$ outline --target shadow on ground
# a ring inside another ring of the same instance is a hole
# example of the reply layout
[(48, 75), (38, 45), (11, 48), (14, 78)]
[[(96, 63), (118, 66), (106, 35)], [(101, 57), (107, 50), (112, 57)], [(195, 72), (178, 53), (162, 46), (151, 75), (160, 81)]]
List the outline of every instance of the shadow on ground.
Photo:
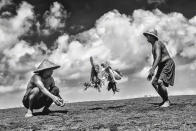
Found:
[(32, 115), (37, 116), (48, 115), (56, 113), (68, 114), (66, 113), (69, 111), (65, 110), (53, 110), (47, 113), (40, 112), (36, 112)]

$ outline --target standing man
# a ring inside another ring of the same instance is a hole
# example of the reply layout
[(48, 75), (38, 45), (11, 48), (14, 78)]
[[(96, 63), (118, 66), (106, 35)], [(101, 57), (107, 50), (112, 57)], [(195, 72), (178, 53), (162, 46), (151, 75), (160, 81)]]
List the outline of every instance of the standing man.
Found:
[[(161, 97), (163, 100), (162, 104), (161, 102), (160, 105), (162, 107), (166, 107), (170, 106), (170, 102), (168, 97), (167, 88), (169, 85), (172, 86), (174, 85), (175, 71), (175, 64), (173, 60), (170, 56), (167, 50), (165, 45), (160, 41), (157, 35), (157, 31), (156, 30), (145, 32), (143, 34), (147, 39), (148, 42), (151, 43), (152, 47), (152, 53), (154, 60), (154, 61), (150, 70), (149, 69), (149, 74), (147, 78), (150, 82), (152, 79), (153, 75), (154, 77), (152, 84), (153, 86), (157, 92)], [(155, 76), (154, 75), (154, 73), (157, 66), (158, 68), (158, 69)]]
[(43, 107), (44, 107), (43, 112), (44, 113), (49, 113), (50, 110), (49, 109), (50, 105), (54, 102), (56, 105), (60, 106), (64, 106), (64, 102), (60, 95), (59, 94), (59, 88), (56, 87), (55, 84), (53, 77), (52, 78), (53, 70), (54, 70), (61, 67), (53, 63), (46, 59), (45, 59), (34, 72), (35, 73), (31, 78), (27, 86), (27, 89), (22, 101), (24, 106), (28, 109), (26, 114), (25, 117), (32, 117), (33, 115), (33, 109), (39, 109)]

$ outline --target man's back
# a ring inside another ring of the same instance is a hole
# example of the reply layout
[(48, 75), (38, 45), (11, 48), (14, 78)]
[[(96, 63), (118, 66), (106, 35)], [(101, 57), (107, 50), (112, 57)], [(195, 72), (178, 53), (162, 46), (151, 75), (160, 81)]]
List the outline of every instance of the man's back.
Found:
[(160, 57), (160, 62), (163, 62), (171, 58), (168, 51), (166, 47), (161, 41), (157, 41), (152, 48), (152, 53), (155, 60), (156, 58), (156, 52), (155, 54), (156, 50), (159, 50), (160, 48), (160, 55), (161, 59)]

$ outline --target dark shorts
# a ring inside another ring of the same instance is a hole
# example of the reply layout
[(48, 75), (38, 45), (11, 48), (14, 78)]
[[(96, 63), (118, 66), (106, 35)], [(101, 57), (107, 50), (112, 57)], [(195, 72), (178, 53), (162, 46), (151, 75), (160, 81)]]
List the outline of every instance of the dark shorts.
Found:
[[(33, 109), (39, 109), (48, 105), (52, 104), (53, 100), (44, 94), (40, 91), (40, 92), (36, 97), (33, 102)], [(30, 92), (24, 96), (22, 102), (24, 106), (28, 109), (29, 107), (29, 96)], [(56, 87), (52, 88), (51, 90), (49, 90), (52, 94), (57, 96), (59, 93), (59, 89)]]
[(168, 87), (169, 85), (172, 86), (174, 85), (175, 73), (175, 64), (173, 60), (171, 59), (169, 59), (166, 61), (158, 64), (158, 69), (156, 74), (153, 80), (153, 83), (157, 83), (159, 81), (157, 80), (162, 80), (165, 86)]

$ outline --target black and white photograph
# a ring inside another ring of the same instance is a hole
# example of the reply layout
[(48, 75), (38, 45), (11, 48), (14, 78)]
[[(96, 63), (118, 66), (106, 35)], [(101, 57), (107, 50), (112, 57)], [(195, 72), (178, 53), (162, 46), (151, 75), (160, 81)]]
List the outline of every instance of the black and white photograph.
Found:
[(196, 131), (196, 0), (0, 0), (0, 131)]

